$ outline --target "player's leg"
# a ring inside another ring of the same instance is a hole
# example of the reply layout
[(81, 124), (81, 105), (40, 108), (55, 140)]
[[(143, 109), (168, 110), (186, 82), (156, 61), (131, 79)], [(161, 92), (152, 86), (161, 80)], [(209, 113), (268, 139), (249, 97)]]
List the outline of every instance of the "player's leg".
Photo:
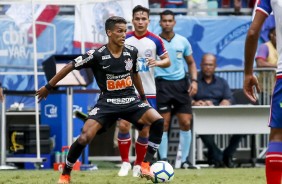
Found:
[(160, 114), (154, 109), (152, 108), (148, 110), (147, 110), (138, 121), (139, 124), (150, 125), (149, 137), (148, 141), (148, 145), (145, 157), (141, 165), (141, 177), (144, 177), (148, 179), (152, 179), (152, 174), (150, 171), (150, 166), (154, 161), (154, 156), (156, 153), (161, 142), (163, 131), (163, 127), (164, 121)]
[(129, 159), (129, 153), (131, 144), (131, 140), (130, 131), (131, 125), (128, 121), (121, 119), (119, 119), (118, 122), (119, 129), (118, 136), (118, 146), (120, 153), (122, 161), (122, 165), (118, 173), (118, 176), (127, 176), (129, 171), (130, 169), (131, 171), (131, 165)]
[(265, 164), (266, 162), (266, 172), (267, 184), (277, 184), (282, 182), (282, 120), (281, 107), (280, 105), (282, 96), (281, 92), (282, 86), (282, 81), (281, 79), (277, 79), (273, 94), (271, 108), (270, 120), (269, 125), (271, 127), (268, 148), (267, 150)]
[(85, 123), (81, 134), (77, 140), (72, 144), (69, 150), (65, 164), (65, 166), (58, 182), (58, 183), (62, 183), (67, 184), (65, 183), (70, 183), (70, 174), (75, 163), (79, 157), (86, 146), (86, 145), (90, 143), (91, 141), (95, 136), (99, 129), (100, 130), (102, 127), (102, 125), (97, 122), (98, 121), (92, 119), (88, 119)]
[[(135, 143), (135, 147), (136, 159), (134, 163), (133, 170), (133, 177), (139, 177), (140, 173), (141, 164), (144, 159), (146, 152), (148, 144), (148, 140), (150, 127), (145, 125), (141, 131), (138, 131), (138, 135), (137, 139)], [(156, 109), (156, 98), (151, 96), (149, 98), (147, 95), (147, 100), (151, 106), (152, 107)]]
[(162, 140), (158, 150), (159, 154), (161, 160), (167, 160), (168, 144), (168, 132), (170, 124), (171, 118), (171, 114), (170, 112), (166, 112), (164, 113), (160, 113), (161, 115), (164, 119), (164, 129), (162, 137)]
[(134, 163), (133, 170), (133, 177), (139, 177), (140, 173), (141, 164), (144, 159), (146, 152), (148, 144), (148, 140), (149, 134), (150, 126), (144, 126), (142, 130), (138, 132), (138, 137), (136, 141), (135, 146), (136, 159)]
[(176, 115), (178, 119), (180, 129), (179, 136), (179, 140), (181, 148), (181, 168), (184, 169), (195, 169), (198, 167), (193, 166), (188, 160), (188, 158), (190, 150), (191, 142), (192, 142), (191, 127), (192, 114), (184, 113), (177, 113)]

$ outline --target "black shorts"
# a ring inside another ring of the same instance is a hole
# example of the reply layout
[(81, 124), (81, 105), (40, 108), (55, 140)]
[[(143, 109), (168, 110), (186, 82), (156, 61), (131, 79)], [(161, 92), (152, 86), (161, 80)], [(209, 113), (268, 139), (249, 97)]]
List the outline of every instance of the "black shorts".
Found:
[(156, 78), (155, 82), (156, 82), (156, 91), (157, 111), (161, 113), (170, 112), (173, 106), (174, 112), (179, 113), (183, 113), (192, 114), (191, 99), (191, 98), (188, 93), (189, 84), (187, 79), (185, 78), (180, 80), (172, 81)]
[(92, 119), (95, 120), (102, 125), (102, 129), (99, 130), (98, 133), (99, 134), (106, 131), (109, 128), (116, 123), (117, 119), (121, 118), (130, 122), (139, 130), (143, 130), (142, 129), (144, 125), (143, 124), (139, 124), (138, 121), (146, 111), (150, 109), (152, 107), (148, 104), (144, 103), (143, 102), (139, 100), (137, 96), (132, 96), (120, 98), (112, 97), (100, 95), (100, 97), (97, 102), (95, 106), (89, 113), (88, 119)]

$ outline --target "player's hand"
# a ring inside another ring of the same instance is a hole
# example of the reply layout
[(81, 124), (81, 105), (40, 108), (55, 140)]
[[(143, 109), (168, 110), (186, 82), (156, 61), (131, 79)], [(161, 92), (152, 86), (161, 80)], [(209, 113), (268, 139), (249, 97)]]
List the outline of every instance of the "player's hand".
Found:
[(192, 82), (190, 85), (188, 90), (189, 96), (193, 96), (196, 95), (196, 94), (198, 90), (198, 86), (197, 82)]
[(258, 83), (257, 77), (254, 75), (245, 75), (244, 80), (244, 84), (243, 89), (244, 87), (244, 93), (252, 102), (256, 102), (257, 101), (256, 90), (259, 94), (260, 93), (260, 89)]
[(146, 58), (147, 65), (150, 67), (154, 67), (159, 65), (156, 64), (158, 64), (156, 60), (150, 57)]
[(38, 96), (38, 102), (40, 102), (43, 98), (45, 100), (47, 97), (49, 93), (49, 92), (44, 85), (43, 87), (42, 87), (37, 91), (36, 92), (36, 96)]

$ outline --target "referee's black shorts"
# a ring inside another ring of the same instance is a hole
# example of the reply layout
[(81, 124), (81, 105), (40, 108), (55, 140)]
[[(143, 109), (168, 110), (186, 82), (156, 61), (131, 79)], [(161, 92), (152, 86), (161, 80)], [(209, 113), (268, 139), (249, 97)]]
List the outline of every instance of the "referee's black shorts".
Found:
[(156, 91), (157, 111), (161, 113), (170, 112), (173, 106), (173, 108), (175, 113), (183, 113), (192, 114), (191, 99), (188, 92), (189, 87), (189, 83), (186, 77), (184, 79), (178, 80), (167, 80), (159, 78), (156, 78), (155, 83), (156, 81)]

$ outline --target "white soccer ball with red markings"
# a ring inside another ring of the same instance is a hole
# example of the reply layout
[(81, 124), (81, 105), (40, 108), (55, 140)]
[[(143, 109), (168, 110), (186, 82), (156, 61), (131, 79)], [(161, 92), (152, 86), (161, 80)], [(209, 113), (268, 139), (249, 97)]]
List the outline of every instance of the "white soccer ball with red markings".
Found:
[(153, 183), (161, 183), (170, 182), (174, 177), (174, 170), (173, 168), (168, 162), (164, 161), (158, 161), (152, 165), (150, 169), (150, 170), (154, 177), (152, 180)]

